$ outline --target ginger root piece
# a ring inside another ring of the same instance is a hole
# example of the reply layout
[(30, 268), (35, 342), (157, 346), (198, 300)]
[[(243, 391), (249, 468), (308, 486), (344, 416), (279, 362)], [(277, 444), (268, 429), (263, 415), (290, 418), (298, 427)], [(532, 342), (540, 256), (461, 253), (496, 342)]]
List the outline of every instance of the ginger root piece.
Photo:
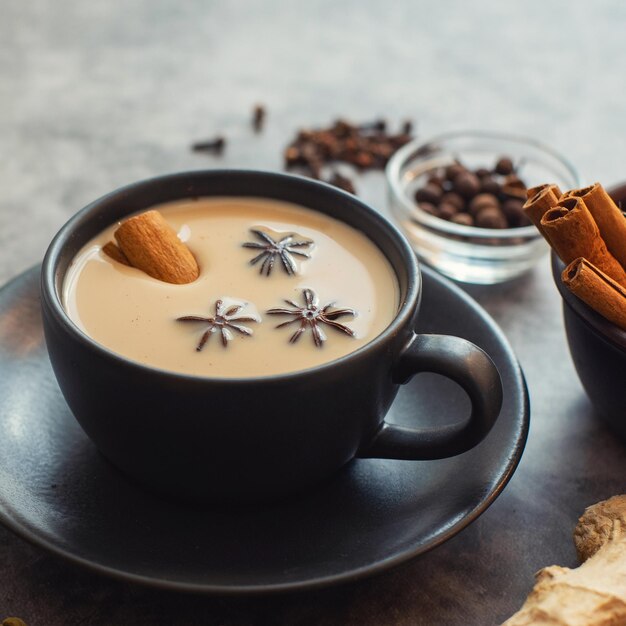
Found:
[(593, 556), (602, 546), (608, 542), (613, 535), (615, 526), (619, 524), (626, 537), (626, 495), (619, 495), (586, 508), (574, 532), (574, 541), (579, 559), (582, 563)]
[(542, 569), (536, 576), (536, 583), (521, 609), (505, 622), (503, 626), (619, 626), (626, 624), (626, 494), (596, 504), (586, 509), (574, 532), (574, 540), (578, 554), (584, 561), (582, 565), (575, 569), (553, 566)]

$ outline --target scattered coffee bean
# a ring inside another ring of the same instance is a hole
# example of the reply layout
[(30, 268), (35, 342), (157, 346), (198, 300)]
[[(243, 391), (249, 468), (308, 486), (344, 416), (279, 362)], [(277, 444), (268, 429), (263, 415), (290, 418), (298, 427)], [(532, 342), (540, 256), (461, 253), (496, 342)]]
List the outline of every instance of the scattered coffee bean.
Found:
[(490, 176), (492, 172), (486, 168), (477, 168), (474, 173), (481, 179), (485, 177)]
[(514, 168), (512, 160), (508, 157), (501, 157), (497, 161), (494, 169), (496, 173), (502, 175), (506, 175), (510, 174), (514, 172)]

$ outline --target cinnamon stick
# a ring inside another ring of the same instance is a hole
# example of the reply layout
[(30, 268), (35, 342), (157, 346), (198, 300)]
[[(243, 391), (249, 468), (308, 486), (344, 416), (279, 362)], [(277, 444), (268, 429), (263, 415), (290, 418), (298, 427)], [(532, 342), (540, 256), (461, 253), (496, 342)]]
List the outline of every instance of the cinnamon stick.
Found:
[(102, 252), (104, 253), (112, 259), (124, 265), (131, 266), (131, 264), (128, 259), (116, 244), (112, 242), (107, 242), (102, 248)]
[(541, 220), (544, 214), (558, 203), (561, 193), (559, 187), (555, 184), (545, 184), (529, 189), (527, 192), (528, 199), (522, 207), (527, 216), (535, 225), (544, 237), (547, 239), (541, 224)]
[(580, 197), (585, 203), (598, 226), (601, 235), (608, 249), (621, 265), (626, 269), (626, 219), (615, 203), (600, 183), (596, 182), (592, 185), (580, 189), (576, 189), (566, 192), (565, 197)]
[(113, 233), (121, 251), (134, 267), (157, 279), (174, 284), (182, 284), (194, 281), (199, 276), (199, 268), (193, 255), (186, 245), (180, 241), (175, 231), (157, 211), (151, 210), (129, 218)]
[(561, 277), (563, 282), (568, 288), (573, 293), (599, 314), (626, 331), (626, 289), (587, 260), (583, 258), (577, 258), (564, 269)]
[(545, 183), (526, 189), (526, 195), (527, 199), (531, 199), (545, 189), (551, 187), (558, 199), (563, 195), (558, 185), (549, 183)]
[(608, 250), (601, 236), (597, 225), (582, 199), (578, 197), (565, 197), (560, 200), (555, 208), (548, 210), (541, 219), (541, 225), (544, 235), (552, 247), (564, 263), (568, 264), (578, 257), (583, 257), (587, 259), (594, 265), (621, 285), (626, 287), (626, 272)]

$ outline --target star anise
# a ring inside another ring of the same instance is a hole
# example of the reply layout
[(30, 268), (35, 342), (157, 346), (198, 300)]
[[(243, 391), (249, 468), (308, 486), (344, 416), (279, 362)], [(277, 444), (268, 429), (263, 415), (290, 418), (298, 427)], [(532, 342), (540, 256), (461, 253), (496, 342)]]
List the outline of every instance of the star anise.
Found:
[(317, 295), (312, 290), (305, 287), (303, 294), (304, 306), (300, 306), (294, 301), (286, 299), (285, 302), (295, 308), (291, 309), (283, 308), (274, 308), (267, 311), (268, 314), (277, 315), (290, 315), (294, 318), (275, 326), (279, 328), (299, 321), (300, 325), (290, 338), (290, 343), (295, 343), (306, 330), (310, 328), (315, 345), (321, 348), (327, 337), (320, 326), (324, 324), (353, 337), (355, 336), (354, 330), (336, 321), (338, 318), (348, 315), (355, 316), (356, 312), (351, 309), (332, 309), (335, 303), (330, 303), (323, 307), (319, 307)]
[(202, 335), (196, 348), (197, 351), (201, 351), (212, 334), (217, 332), (221, 333), (222, 345), (227, 348), (228, 343), (233, 337), (231, 329), (243, 335), (250, 336), (254, 333), (251, 329), (241, 324), (241, 322), (259, 322), (258, 316), (252, 315), (235, 317), (242, 309), (244, 305), (238, 304), (230, 306), (224, 311), (224, 302), (219, 298), (215, 303), (215, 313), (214, 317), (204, 317), (192, 315), (176, 318), (176, 321), (187, 322), (199, 322), (208, 326)]
[(252, 259), (249, 264), (254, 265), (261, 260), (263, 261), (260, 268), (260, 273), (269, 276), (274, 266), (276, 257), (278, 257), (282, 263), (284, 269), (288, 275), (294, 275), (297, 271), (297, 267), (292, 255), (295, 255), (306, 258), (310, 258), (310, 254), (301, 250), (314, 244), (312, 240), (295, 240), (293, 234), (288, 235), (277, 241), (273, 239), (270, 235), (260, 230), (252, 229), (249, 231), (256, 235), (260, 242), (247, 242), (243, 244), (243, 247), (256, 249), (262, 251)]

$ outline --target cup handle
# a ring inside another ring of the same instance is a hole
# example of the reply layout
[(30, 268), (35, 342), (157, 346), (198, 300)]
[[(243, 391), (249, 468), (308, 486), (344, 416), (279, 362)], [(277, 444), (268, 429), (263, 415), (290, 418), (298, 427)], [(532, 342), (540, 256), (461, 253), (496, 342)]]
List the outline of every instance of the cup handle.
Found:
[(414, 460), (440, 459), (461, 454), (478, 444), (488, 433), (498, 417), (502, 403), (502, 386), (499, 372), (491, 359), (483, 350), (467, 340), (451, 336), (423, 334), (414, 336), (402, 353), (393, 372), (394, 382), (405, 384), (418, 372), (430, 372), (444, 375), (459, 384), (467, 394), (471, 402), (471, 415), (466, 422), (441, 427), (417, 429), (408, 428), (384, 422), (367, 448), (358, 452), (357, 458), (384, 458)]

